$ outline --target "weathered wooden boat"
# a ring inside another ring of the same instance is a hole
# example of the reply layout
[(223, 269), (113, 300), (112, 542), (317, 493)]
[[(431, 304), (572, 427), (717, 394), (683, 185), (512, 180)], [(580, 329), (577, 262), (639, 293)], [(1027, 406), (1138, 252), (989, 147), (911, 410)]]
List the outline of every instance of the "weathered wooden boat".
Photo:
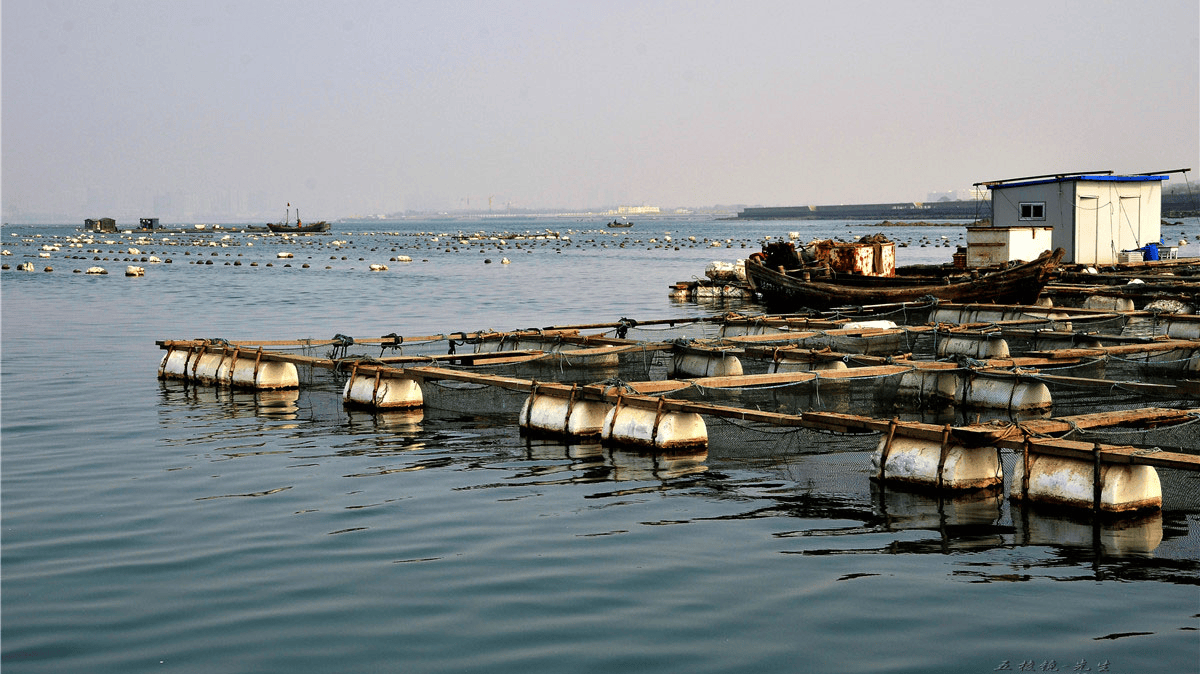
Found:
[(1066, 252), (1060, 248), (1052, 252), (1047, 251), (1032, 261), (995, 269), (946, 274), (903, 274), (899, 269), (895, 276), (873, 276), (831, 271), (827, 265), (786, 269), (781, 265), (772, 269), (770, 257), (752, 256), (746, 263), (747, 279), (753, 290), (762, 294), (768, 302), (786, 305), (792, 310), (802, 307), (819, 309), (847, 305), (867, 305), (918, 301), (924, 298), (934, 298), (940, 301), (1034, 304)]
[[(299, 209), (297, 209), (297, 216), (295, 220), (295, 224), (290, 224), (290, 217), (286, 215), (284, 221), (280, 223), (268, 223), (267, 226), (271, 232), (282, 233), (316, 233), (329, 231), (330, 227), (329, 223), (325, 221), (319, 221), (311, 223), (307, 225), (303, 224), (299, 215)], [(290, 210), (290, 202), (288, 205)]]
[(292, 225), (285, 223), (268, 223), (267, 226), (270, 231), (280, 233), (307, 233), (328, 232), (330, 229), (330, 224), (325, 221), (319, 221), (305, 225), (297, 218), (296, 223)]

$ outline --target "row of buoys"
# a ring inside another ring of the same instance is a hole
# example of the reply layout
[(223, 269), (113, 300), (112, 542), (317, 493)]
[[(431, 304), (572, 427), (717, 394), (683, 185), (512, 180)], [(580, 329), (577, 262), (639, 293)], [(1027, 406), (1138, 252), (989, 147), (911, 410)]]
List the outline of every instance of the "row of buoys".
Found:
[(1049, 411), (1053, 405), (1051, 393), (1046, 383), (1010, 375), (994, 377), (959, 368), (943, 369), (914, 369), (901, 375), (896, 397), (901, 401), (915, 401), (921, 404), (948, 404), (977, 409), (997, 409), (1023, 413), (1037, 413)]
[(660, 398), (656, 409), (627, 405), (621, 397), (614, 403), (577, 399), (574, 387), (568, 397), (542, 394), (535, 388), (520, 410), (519, 424), (523, 433), (567, 439), (599, 439), (606, 443), (663, 451), (706, 448), (708, 440), (707, 429), (703, 417), (696, 413), (663, 410), (665, 400)]
[[(599, 440), (603, 443), (663, 452), (707, 449), (708, 437), (704, 416), (692, 411), (668, 409), (667, 400), (660, 397), (655, 405), (623, 398), (600, 400), (580, 396), (578, 386), (548, 390), (534, 385), (519, 411), (518, 424), (522, 433), (574, 441)], [(1019, 458), (1009, 493), (1011, 499), (1117, 513), (1161, 508), (1161, 487), (1156, 471), (1151, 466), (1105, 463), (1046, 455), (1030, 453)], [(965, 492), (1001, 489), (1005, 483), (999, 449), (989, 441), (965, 443), (956, 438), (948, 425), (940, 442), (896, 433), (895, 425), (881, 437), (872, 458), (872, 478), (885, 484), (944, 492)], [(298, 388), (294, 364), (264, 358), (263, 350), (226, 349), (210, 352), (204, 347), (169, 348), (159, 368), (159, 378), (262, 389)], [(420, 379), (399, 370), (360, 366), (356, 363), (343, 389), (343, 405), (384, 411), (422, 408), (424, 401)]]
[[(1029, 452), (1027, 462), (1024, 456), (1017, 461), (1009, 492), (1010, 499), (1073, 508), (1097, 509), (1103, 512), (1116, 513), (1160, 509), (1162, 504), (1161, 484), (1156, 470), (1152, 466), (1106, 463)], [(883, 483), (941, 491), (962, 491), (1003, 488), (1004, 477), (998, 449), (990, 446), (969, 447), (955, 441), (947, 428), (946, 436), (941, 442), (896, 436), (890, 432), (882, 436), (872, 457), (872, 478)]]
[(159, 379), (176, 379), (214, 385), (222, 385), (263, 390), (299, 388), (299, 381), (297, 369), (293, 363), (263, 358), (262, 350), (243, 351), (238, 348), (222, 351), (209, 351), (202, 347), (185, 348), (168, 348), (159, 366)]

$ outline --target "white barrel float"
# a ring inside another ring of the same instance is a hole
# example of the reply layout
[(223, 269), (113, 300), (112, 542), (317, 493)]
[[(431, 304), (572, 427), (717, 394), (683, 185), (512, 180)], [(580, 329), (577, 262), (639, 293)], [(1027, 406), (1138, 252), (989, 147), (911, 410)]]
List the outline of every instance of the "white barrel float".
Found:
[(520, 412), (519, 425), (521, 430), (532, 435), (541, 435), (559, 437), (567, 439), (582, 439), (599, 437), (604, 429), (605, 420), (611, 406), (603, 401), (584, 400), (576, 398), (574, 386), (570, 396), (563, 397), (539, 393), (536, 388), (526, 400)]
[(720, 338), (748, 336), (771, 335), (785, 333), (788, 331), (784, 328), (758, 323), (734, 323), (722, 325), (719, 332)]
[(1034, 336), (1030, 347), (1035, 351), (1046, 351), (1079, 348), (1086, 349), (1102, 348), (1103, 344), (1097, 338), (1058, 336)]
[(1173, 339), (1200, 339), (1200, 317), (1192, 316), (1186, 318), (1182, 317), (1168, 318), (1163, 332)]
[(937, 346), (937, 357), (944, 357), (960, 355), (978, 359), (1008, 358), (1010, 354), (1007, 341), (998, 337), (991, 337), (984, 335), (939, 335)]
[(718, 352), (708, 352), (685, 349), (677, 349), (672, 356), (668, 369), (668, 377), (708, 377), (739, 376), (743, 374), (743, 369), (740, 361), (737, 357)]
[(231, 351), (213, 352), (201, 348), (186, 349), (169, 348), (159, 366), (159, 377), (163, 379), (182, 379), (208, 384), (250, 388), (261, 390), (290, 389), (299, 387), (298, 371), (293, 363), (262, 358), (262, 350), (244, 352), (236, 348)]
[(423, 395), (419, 384), (414, 378), (402, 376), (400, 372), (393, 374), (377, 368), (372, 371), (359, 371), (355, 369), (347, 381), (343, 391), (343, 404), (347, 406), (358, 406), (379, 409), (405, 409), (420, 408), (423, 404)]
[(974, 490), (1002, 487), (1003, 472), (998, 451), (993, 447), (966, 447), (951, 440), (944, 443), (933, 441), (884, 434), (872, 456), (872, 475), (886, 484), (902, 484), (915, 487), (948, 490)]
[(602, 442), (658, 450), (671, 450), (695, 448), (706, 448), (708, 439), (706, 425), (700, 414), (686, 412), (672, 412), (663, 410), (663, 402), (661, 398), (656, 410), (626, 405), (620, 399), (606, 414), (601, 436)]
[(843, 370), (849, 369), (847, 364), (840, 359), (828, 360), (820, 360), (801, 358), (782, 357), (773, 362), (770, 373), (805, 372), (810, 371)]
[(957, 377), (958, 385), (955, 397), (962, 406), (992, 409), (1002, 409), (1017, 412), (1030, 412), (1048, 410), (1052, 405), (1052, 397), (1049, 389), (1044, 383), (1035, 381), (1023, 381), (1016, 377), (995, 378), (976, 376), (967, 371), (966, 376)]
[(1090, 310), (1096, 310), (1118, 312), (1130, 312), (1135, 310), (1134, 302), (1130, 298), (1092, 295), (1086, 298), (1082, 304), (1082, 308)]
[(890, 320), (863, 320), (861, 321), (854, 321), (843, 324), (837, 329), (850, 330), (866, 330), (889, 329), (895, 329), (898, 327), (896, 323)]
[(931, 403), (952, 404), (956, 399), (957, 383), (958, 377), (954, 371), (948, 371), (914, 369), (901, 375), (896, 395), (900, 399), (916, 401), (925, 404)]
[(220, 384), (219, 372), (224, 358), (224, 353), (206, 352), (198, 355), (195, 359), (192, 366), (192, 379), (201, 383), (210, 384)]
[[(1023, 460), (1018, 459), (1010, 490), (1010, 498), (1019, 501), (1027, 498), (1030, 502), (1075, 508), (1091, 509), (1096, 505), (1094, 486), (1095, 465), (1093, 461), (1048, 455), (1030, 454), (1027, 492), (1025, 485), (1025, 466)], [(1124, 464), (1101, 463), (1099, 468), (1101, 489), (1098, 506), (1102, 512), (1119, 513), (1162, 508), (1161, 484), (1156, 470), (1152, 466)]]

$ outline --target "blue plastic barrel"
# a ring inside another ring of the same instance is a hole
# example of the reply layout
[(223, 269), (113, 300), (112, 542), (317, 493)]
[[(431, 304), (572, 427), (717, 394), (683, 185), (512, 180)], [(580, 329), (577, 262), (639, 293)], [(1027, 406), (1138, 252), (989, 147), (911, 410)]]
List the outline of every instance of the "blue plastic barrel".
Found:
[(1153, 243), (1148, 243), (1142, 248), (1144, 261), (1155, 261), (1159, 260), (1159, 253), (1157, 244)]

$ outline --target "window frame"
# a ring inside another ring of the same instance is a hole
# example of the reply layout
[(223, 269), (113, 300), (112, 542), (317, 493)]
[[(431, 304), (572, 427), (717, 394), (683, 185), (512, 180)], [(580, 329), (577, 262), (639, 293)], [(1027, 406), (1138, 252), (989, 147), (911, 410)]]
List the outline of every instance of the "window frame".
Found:
[[(1046, 202), (1041, 201), (1018, 202), (1018, 217), (1020, 221), (1046, 221), (1045, 210)], [(1027, 206), (1029, 210), (1029, 215), (1025, 215)]]

